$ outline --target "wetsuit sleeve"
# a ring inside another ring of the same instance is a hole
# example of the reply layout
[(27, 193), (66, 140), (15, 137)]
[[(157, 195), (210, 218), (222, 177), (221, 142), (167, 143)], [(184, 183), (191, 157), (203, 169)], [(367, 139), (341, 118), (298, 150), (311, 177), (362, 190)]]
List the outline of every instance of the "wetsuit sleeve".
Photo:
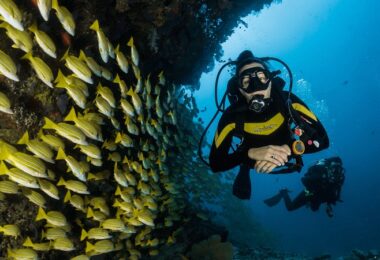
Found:
[(311, 110), (307, 106), (303, 101), (296, 96), (292, 94), (291, 96), (292, 102), (292, 106), (295, 112), (297, 112), (299, 116), (295, 116), (298, 117), (298, 123), (304, 132), (299, 138), (304, 142), (305, 146), (305, 153), (312, 153), (320, 151), (329, 147), (329, 139), (326, 131), (322, 124)]
[(244, 162), (248, 162), (248, 150), (244, 148), (240, 147), (235, 152), (229, 153), (231, 148), (232, 138), (235, 132), (236, 125), (233, 119), (232, 113), (227, 113), (225, 112), (222, 116), (219, 122), (217, 131), (214, 138), (209, 157), (210, 166), (212, 171), (215, 172), (225, 171), (233, 168), (239, 165)]

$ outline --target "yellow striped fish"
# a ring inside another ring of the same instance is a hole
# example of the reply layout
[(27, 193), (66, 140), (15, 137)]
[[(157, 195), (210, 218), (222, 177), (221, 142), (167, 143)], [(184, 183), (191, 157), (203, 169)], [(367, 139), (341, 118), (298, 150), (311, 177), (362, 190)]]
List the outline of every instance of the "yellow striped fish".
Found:
[(7, 36), (12, 40), (14, 44), (11, 46), (14, 48), (20, 49), (26, 53), (31, 52), (33, 47), (33, 41), (28, 32), (26, 31), (21, 31), (17, 29), (16, 29), (7, 23), (5, 22), (4, 22), (0, 24), (0, 28), (4, 28), (6, 31)]
[(0, 3), (0, 14), (6, 22), (7, 22), (15, 28), (21, 31), (24, 31), (24, 28), (22, 24), (22, 14), (20, 10), (16, 4), (11, 0), (1, 0)]
[(91, 70), (89, 68), (86, 63), (77, 57), (74, 56), (69, 54), (69, 50), (67, 50), (61, 60), (65, 60), (66, 62), (65, 64), (67, 68), (71, 70), (77, 77), (86, 82), (90, 84), (93, 84), (93, 79), (91, 78), (92, 74)]
[(89, 194), (89, 192), (87, 186), (83, 183), (79, 181), (72, 180), (68, 180), (66, 181), (61, 177), (58, 183), (57, 182), (57, 186), (64, 186), (69, 190), (73, 191), (80, 194)]
[(0, 163), (0, 175), (4, 174), (8, 174), (9, 179), (17, 183), (22, 186), (32, 188), (39, 188), (39, 185), (36, 178), (24, 172), (19, 169), (15, 168), (8, 169), (4, 162), (2, 160)]
[(38, 256), (37, 252), (32, 249), (28, 248), (12, 249), (8, 248), (7, 255), (8, 259), (22, 259), (35, 260), (39, 259)]
[(66, 155), (62, 149), (59, 149), (58, 152), (56, 159), (57, 160), (65, 160), (68, 167), (71, 171), (75, 177), (82, 181), (87, 181), (86, 173), (80, 163), (73, 157), (69, 155)]
[(0, 50), (0, 73), (8, 78), (17, 82), (19, 81), (19, 77), (17, 75), (17, 68), (14, 62), (10, 56), (9, 56), (4, 52)]
[(37, 0), (37, 5), (41, 15), (45, 21), (48, 21), (49, 19), (50, 12), (52, 7), (52, 3), (51, 0)]
[(11, 236), (17, 238), (20, 234), (21, 233), (19, 227), (17, 225), (10, 224), (6, 225), (0, 226), (0, 232), (7, 236)]
[(34, 154), (39, 158), (51, 163), (54, 163), (53, 156), (54, 156), (53, 152), (48, 145), (38, 140), (35, 139), (30, 141), (28, 132), (27, 130), (17, 143), (18, 144), (24, 144), (27, 146), (27, 150), (28, 150)]
[(50, 244), (49, 242), (41, 243), (33, 243), (30, 238), (31, 237), (27, 237), (23, 244), (22, 245), (26, 247), (29, 247), (37, 251), (49, 251), (50, 249)]
[(81, 117), (77, 117), (74, 107), (72, 107), (69, 113), (65, 118), (64, 120), (67, 121), (73, 121), (78, 128), (81, 129), (84, 134), (88, 137), (94, 140), (101, 141), (103, 141), (103, 139), (100, 127), (91, 121), (84, 119), (86, 118)]
[(44, 117), (45, 121), (45, 126), (44, 124), (43, 129), (53, 129), (61, 136), (71, 141), (76, 144), (86, 145), (89, 143), (86, 141), (86, 137), (84, 134), (78, 127), (64, 123), (60, 123), (56, 124), (46, 117)]
[(75, 29), (76, 27), (74, 19), (71, 13), (67, 8), (63, 6), (59, 6), (58, 1), (59, 0), (52, 0), (52, 8), (57, 11), (56, 12), (57, 17), (63, 27), (70, 35), (75, 36)]
[(4, 93), (0, 91), (0, 111), (8, 114), (13, 114), (13, 112), (11, 108), (11, 104), (9, 99), (8, 98)]
[(33, 57), (31, 53), (30, 52), (25, 54), (25, 55), (20, 58), (24, 59), (28, 59), (30, 62), (32, 67), (37, 75), (38, 78), (44, 83), (51, 88), (53, 88), (53, 84), (52, 83), (54, 79), (53, 73), (52, 72), (49, 66), (41, 59), (37, 57)]
[(56, 48), (55, 44), (48, 34), (47, 34), (43, 31), (39, 30), (36, 23), (33, 23), (29, 28), (30, 31), (34, 33), (36, 42), (41, 48), (44, 52), (53, 58), (55, 58), (57, 57), (56, 52)]
[(43, 209), (43, 208), (40, 207), (37, 214), (36, 219), (36, 221), (42, 220), (44, 219), (49, 223), (55, 226), (60, 227), (66, 226), (68, 223), (65, 216), (61, 213), (57, 211), (50, 211), (46, 213)]

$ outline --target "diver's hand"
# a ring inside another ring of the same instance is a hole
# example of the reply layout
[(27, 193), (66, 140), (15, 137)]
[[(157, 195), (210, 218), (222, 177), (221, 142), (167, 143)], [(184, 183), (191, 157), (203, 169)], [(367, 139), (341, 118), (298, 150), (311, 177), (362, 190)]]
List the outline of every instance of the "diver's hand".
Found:
[(248, 157), (251, 159), (258, 161), (267, 161), (277, 165), (278, 166), (282, 166), (288, 161), (287, 157), (291, 155), (291, 151), (288, 145), (285, 144), (280, 146), (275, 145), (271, 145), (255, 148), (250, 148), (248, 151)]
[(255, 169), (257, 173), (269, 173), (273, 171), (278, 165), (274, 163), (267, 161), (261, 160), (263, 161), (256, 161), (256, 162), (254, 166), (254, 170)]

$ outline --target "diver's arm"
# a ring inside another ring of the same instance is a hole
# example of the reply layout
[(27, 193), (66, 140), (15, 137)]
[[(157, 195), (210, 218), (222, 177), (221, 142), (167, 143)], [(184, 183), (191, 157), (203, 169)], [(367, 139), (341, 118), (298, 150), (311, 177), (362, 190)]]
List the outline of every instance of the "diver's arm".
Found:
[(209, 157), (210, 167), (213, 172), (219, 172), (228, 170), (233, 168), (249, 160), (248, 155), (248, 151), (242, 146), (235, 151), (231, 153), (229, 153), (231, 147), (232, 139), (234, 132), (234, 125), (230, 119), (232, 114), (224, 113), (222, 117), (219, 122), (218, 129), (215, 135), (211, 149)]
[(301, 122), (297, 122), (300, 126), (304, 132), (299, 138), (304, 142), (305, 146), (305, 153), (312, 153), (320, 151), (329, 147), (329, 139), (326, 131), (322, 124), (314, 114), (307, 106), (303, 101), (293, 94), (291, 96), (293, 109), (298, 112), (299, 116)]

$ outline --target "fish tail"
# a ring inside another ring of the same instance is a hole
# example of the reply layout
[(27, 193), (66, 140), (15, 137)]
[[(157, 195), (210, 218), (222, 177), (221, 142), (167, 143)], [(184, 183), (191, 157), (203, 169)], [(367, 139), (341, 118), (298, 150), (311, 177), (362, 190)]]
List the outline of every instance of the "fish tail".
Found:
[(119, 76), (117, 73), (113, 81), (113, 83), (118, 83), (119, 85), (121, 81)]
[(121, 142), (122, 139), (121, 134), (119, 131), (116, 136), (115, 143), (117, 143)]
[(60, 61), (64, 61), (69, 55), (69, 47), (62, 57)]
[(28, 247), (33, 247), (33, 244), (29, 236), (28, 235), (25, 241), (24, 240), (23, 246)]
[(89, 218), (93, 217), (94, 215), (93, 211), (91, 207), (88, 207), (87, 213), (86, 217)]
[(0, 166), (0, 175), (6, 175), (9, 170), (6, 165), (3, 161), (1, 161)]
[(91, 30), (98, 31), (100, 30), (99, 25), (98, 19), (97, 21), (96, 19), (90, 27)]
[(17, 143), (18, 144), (27, 144), (29, 141), (29, 135), (27, 130), (22, 137), (21, 137)]
[(134, 44), (133, 37), (131, 37), (127, 44), (128, 46), (132, 47)]
[(87, 180), (91, 180), (94, 179), (95, 181), (96, 177), (94, 174), (90, 173), (88, 173)]
[(121, 195), (122, 193), (121, 194), (121, 189), (119, 185), (118, 184), (116, 191), (115, 190), (115, 195)]
[(38, 31), (37, 25), (35, 21), (34, 21), (30, 27), (28, 29), (32, 32), (34, 33)]
[(85, 229), (82, 229), (81, 234), (80, 241), (83, 241), (88, 235), (88, 234)]
[(57, 186), (61, 186), (65, 185), (65, 180), (61, 177), (58, 182), (57, 185)]
[(55, 129), (57, 125), (52, 121), (48, 118), (46, 117), (44, 117), (45, 122), (45, 126), (44, 124), (43, 129)]
[(26, 59), (31, 60), (33, 57), (31, 53), (32, 52), (29, 52), (27, 53), (20, 58), (22, 59)]
[(76, 111), (75, 113), (75, 109), (76, 108), (72, 107), (69, 113), (64, 119), (64, 121), (71, 121), (75, 122), (77, 120)]
[(66, 202), (70, 201), (71, 197), (71, 193), (70, 190), (68, 190), (64, 198), (64, 202), (66, 203)]
[(85, 250), (86, 254), (91, 251), (95, 249), (95, 246), (89, 242), (87, 240), (86, 243), (86, 249)]
[(58, 151), (57, 155), (56, 160), (65, 160), (67, 157), (63, 149), (60, 147), (58, 150)]
[(45, 211), (44, 211), (42, 207), (39, 207), (37, 215), (35, 220), (38, 221), (44, 219), (46, 219), (47, 216)]
[(80, 50), (79, 59), (83, 61), (86, 61), (86, 56), (83, 50)]

